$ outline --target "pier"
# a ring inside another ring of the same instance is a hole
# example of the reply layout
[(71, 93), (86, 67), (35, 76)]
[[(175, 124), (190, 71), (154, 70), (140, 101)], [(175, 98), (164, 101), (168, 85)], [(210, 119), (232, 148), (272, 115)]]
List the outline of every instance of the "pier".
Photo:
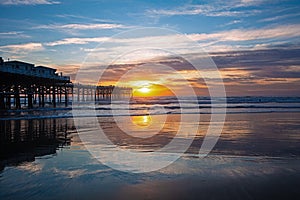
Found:
[(72, 96), (73, 102), (87, 102), (96, 101), (94, 102), (108, 101), (113, 99), (117, 99), (130, 98), (132, 95), (132, 88), (124, 87), (117, 87), (112, 85), (106, 86), (102, 86), (98, 85), (98, 86), (89, 85), (77, 84), (73, 84)]
[(100, 85), (96, 86), (80, 84), (73, 84), (71, 81), (69, 76), (63, 76), (62, 73), (57, 73), (55, 69), (43, 66), (36, 66), (33, 64), (20, 61), (8, 61), (4, 62), (0, 56), (0, 109), (5, 110), (26, 108), (30, 109), (38, 107), (52, 106), (54, 109), (58, 104), (66, 106), (73, 102), (80, 102), (110, 100), (114, 98), (130, 97), (132, 93), (132, 89), (127, 87), (103, 86)]

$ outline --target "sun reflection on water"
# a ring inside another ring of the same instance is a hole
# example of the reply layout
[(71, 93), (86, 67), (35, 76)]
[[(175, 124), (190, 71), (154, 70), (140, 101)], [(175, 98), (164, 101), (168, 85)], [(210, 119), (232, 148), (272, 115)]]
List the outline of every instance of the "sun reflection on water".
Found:
[(152, 117), (149, 115), (145, 115), (141, 116), (131, 116), (131, 120), (135, 125), (143, 128), (144, 127), (149, 127), (147, 126), (151, 125), (152, 121)]

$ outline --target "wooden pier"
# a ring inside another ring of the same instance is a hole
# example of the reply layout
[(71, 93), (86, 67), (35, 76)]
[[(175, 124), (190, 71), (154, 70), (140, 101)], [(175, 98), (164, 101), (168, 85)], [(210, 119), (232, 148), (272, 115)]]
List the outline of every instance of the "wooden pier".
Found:
[(127, 87), (103, 86), (95, 86), (79, 84), (74, 84), (70, 81), (70, 77), (59, 74), (56, 73), (56, 69), (42, 66), (34, 66), (34, 64), (18, 61), (10, 61), (4, 62), (0, 56), (0, 109), (3, 110), (29, 108), (51, 106), (55, 108), (58, 104), (61, 105), (68, 106), (70, 102), (80, 102), (110, 100), (115, 98), (130, 97), (132, 93), (132, 89)]
[(132, 89), (127, 87), (117, 87), (112, 85), (108, 86), (94, 86), (90, 85), (74, 84), (73, 87), (73, 91), (72, 95), (73, 102), (89, 102), (93, 101), (98, 102), (105, 101), (109, 101), (113, 99), (119, 99), (130, 98), (132, 95)]

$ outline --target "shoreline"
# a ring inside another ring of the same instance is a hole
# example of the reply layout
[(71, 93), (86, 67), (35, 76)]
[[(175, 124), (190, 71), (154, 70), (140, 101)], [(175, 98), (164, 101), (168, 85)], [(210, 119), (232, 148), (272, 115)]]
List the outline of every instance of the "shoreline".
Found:
[[(168, 115), (194, 115), (198, 114), (203, 115), (219, 114), (232, 115), (238, 115), (243, 114), (247, 115), (258, 114), (262, 114), (283, 113), (300, 113), (300, 111), (282, 111), (278, 110), (280, 111), (261, 111), (241, 112), (229, 112), (223, 113), (219, 112), (215, 113), (205, 112), (195, 113), (191, 112), (181, 113), (160, 113), (140, 114), (132, 114), (130, 115), (126, 114), (122, 114), (114, 115), (110, 114), (104, 115), (105, 114), (88, 115), (76, 116), (74, 117), (72, 114), (63, 116), (61, 115), (32, 115), (34, 116), (21, 115), (17, 117), (14, 116), (16, 115), (1, 115), (0, 120), (0, 121), (13, 120), (29, 120), (48, 119), (73, 118), (90, 118), (95, 117), (99, 118), (112, 117), (117, 117), (136, 116), (140, 116), (151, 115), (155, 116)], [(43, 113), (43, 111), (45, 111), (44, 113), (53, 111), (62, 111), (62, 110), (66, 111), (70, 111), (73, 109), (53, 109), (55, 110), (42, 110), (40, 113), (39, 110), (31, 111), (33, 110), (26, 110), (28, 111), (23, 110), (19, 112), (18, 112), (14, 114), (25, 112), (39, 112), (39, 114)], [(9, 117), (12, 116), (14, 117)]]

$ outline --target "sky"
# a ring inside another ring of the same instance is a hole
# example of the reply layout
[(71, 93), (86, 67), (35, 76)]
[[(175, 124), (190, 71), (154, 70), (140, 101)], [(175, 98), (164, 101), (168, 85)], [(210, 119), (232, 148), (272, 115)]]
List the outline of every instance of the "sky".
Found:
[[(86, 80), (90, 79), (88, 75), (102, 69), (104, 73), (100, 81), (103, 85), (116, 84), (134, 87), (152, 87), (160, 88), (171, 87), (179, 93), (184, 94), (186, 83), (191, 84), (198, 95), (208, 95), (208, 88), (222, 83), (203, 66), (202, 70), (207, 77), (201, 77), (196, 69), (191, 66), (189, 60), (199, 61), (204, 54), (214, 61), (226, 90), (227, 96), (299, 96), (300, 92), (300, 0), (236, 0), (228, 1), (216, 0), (188, 1), (176, 0), (170, 1), (92, 0), (0, 0), (0, 56), (7, 60), (19, 60), (56, 68), (74, 80), (79, 69), (86, 69)], [(170, 93), (169, 89), (166, 95)]]

